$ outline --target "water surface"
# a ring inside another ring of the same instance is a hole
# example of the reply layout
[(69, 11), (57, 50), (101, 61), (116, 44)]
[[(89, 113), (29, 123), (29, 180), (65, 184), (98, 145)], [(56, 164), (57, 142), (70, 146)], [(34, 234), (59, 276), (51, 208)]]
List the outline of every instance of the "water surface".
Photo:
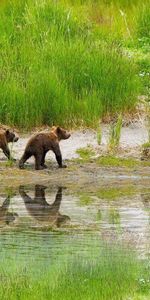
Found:
[(0, 191), (0, 231), (1, 259), (6, 258), (10, 258), (19, 255), (20, 259), (27, 257), (33, 258), (37, 255), (38, 259), (57, 259), (59, 253), (62, 257), (65, 252), (65, 248), (71, 248), (72, 255), (76, 253), (78, 248), (82, 248), (83, 256), (88, 247), (88, 238), (91, 237), (97, 241), (101, 241), (101, 247), (103, 247), (103, 243), (118, 243), (125, 247), (130, 247), (141, 256), (148, 256), (150, 249), (150, 190), (144, 186), (139, 189), (134, 186), (114, 186), (98, 188), (92, 192), (90, 188), (78, 190), (67, 187), (54, 186), (48, 183), (43, 185), (30, 185), (20, 186), (14, 190), (8, 187), (3, 187)]

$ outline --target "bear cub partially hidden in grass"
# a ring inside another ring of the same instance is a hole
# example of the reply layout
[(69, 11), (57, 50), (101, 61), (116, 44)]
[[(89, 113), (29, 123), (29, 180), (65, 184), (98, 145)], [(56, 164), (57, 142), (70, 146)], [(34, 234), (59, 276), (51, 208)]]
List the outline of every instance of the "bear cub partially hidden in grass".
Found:
[(56, 159), (60, 168), (62, 168), (66, 167), (66, 166), (62, 164), (62, 157), (59, 145), (59, 141), (62, 140), (68, 139), (70, 137), (70, 133), (69, 133), (65, 130), (59, 127), (52, 127), (52, 128), (51, 132), (44, 132), (38, 133), (31, 137), (27, 144), (23, 155), (19, 162), (19, 166), (20, 168), (24, 168), (24, 164), (28, 158), (29, 159), (32, 156), (36, 157), (35, 158), (35, 169), (37, 170), (41, 170), (48, 167), (45, 164), (45, 159), (46, 153), (50, 150), (51, 150), (55, 153)]
[(17, 142), (19, 138), (14, 132), (8, 129), (0, 129), (0, 147), (3, 151), (3, 152), (8, 159), (11, 159), (15, 161), (17, 159), (12, 158), (10, 152), (8, 145), (8, 143), (10, 143)]

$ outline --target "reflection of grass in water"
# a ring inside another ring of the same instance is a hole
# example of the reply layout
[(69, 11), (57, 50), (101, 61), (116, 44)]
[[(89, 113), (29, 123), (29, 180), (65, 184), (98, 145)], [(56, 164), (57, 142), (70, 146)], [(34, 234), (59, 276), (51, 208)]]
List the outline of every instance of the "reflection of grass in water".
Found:
[[(64, 239), (59, 245), (54, 243), (52, 250), (45, 248), (45, 255), (41, 254), (42, 238), (37, 236), (35, 243), (35, 253), (33, 250), (33, 255), (29, 252), (31, 247), (27, 250), (27, 244), (19, 238), (19, 241), (24, 249), (25, 254), (20, 257), (17, 253), (17, 248), (7, 248), (6, 252), (1, 255), (0, 273), (1, 277), (0, 294), (0, 298), (5, 300), (28, 299), (36, 300), (38, 299), (42, 300), (51, 299), (55, 300), (59, 299), (66, 300), (70, 299), (93, 300), (113, 300), (127, 299), (134, 296), (136, 300), (140, 298), (141, 291), (148, 298), (148, 278), (149, 270), (145, 268), (144, 263), (138, 262), (134, 253), (119, 246), (110, 245), (100, 242), (95, 238), (86, 236), (78, 241), (74, 238), (68, 240)], [(31, 240), (29, 244), (33, 246), (33, 238), (31, 234)], [(43, 235), (43, 242), (45, 238)]]
[(113, 208), (112, 207), (109, 211), (109, 220), (110, 224), (117, 224), (115, 225), (120, 224), (120, 215), (118, 210)]
[(99, 221), (102, 219), (102, 213), (100, 209), (98, 209), (96, 217), (96, 220)]

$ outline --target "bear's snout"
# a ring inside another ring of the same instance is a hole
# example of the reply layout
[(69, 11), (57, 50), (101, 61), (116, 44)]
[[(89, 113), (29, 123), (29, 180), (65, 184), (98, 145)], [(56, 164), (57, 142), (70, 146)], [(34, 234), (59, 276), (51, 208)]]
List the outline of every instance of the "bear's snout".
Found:
[(69, 133), (68, 133), (66, 138), (68, 138), (66, 139), (70, 138), (71, 134)]
[(17, 142), (19, 139), (18, 135), (17, 137), (16, 135), (13, 140), (15, 142)]

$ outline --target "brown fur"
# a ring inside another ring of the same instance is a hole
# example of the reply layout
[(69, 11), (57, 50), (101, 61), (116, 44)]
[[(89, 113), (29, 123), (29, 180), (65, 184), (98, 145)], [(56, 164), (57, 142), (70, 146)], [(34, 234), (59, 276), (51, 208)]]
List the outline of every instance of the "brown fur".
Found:
[(16, 135), (16, 134), (8, 129), (6, 130), (4, 129), (0, 129), (0, 147), (3, 151), (3, 152), (8, 159), (12, 158), (10, 156), (10, 151), (8, 147), (8, 143), (13, 142), (14, 142), (18, 141), (19, 137), (17, 136)]
[(36, 157), (35, 158), (35, 169), (40, 170), (38, 169), (43, 169), (47, 167), (45, 164), (45, 159), (46, 153), (50, 150), (54, 152), (59, 166), (61, 168), (66, 166), (62, 164), (62, 157), (59, 145), (59, 141), (63, 139), (68, 139), (71, 135), (63, 129), (59, 127), (52, 127), (51, 133), (47, 132), (42, 132), (38, 133), (31, 137), (27, 144), (23, 155), (19, 162), (19, 167), (22, 168), (24, 167), (24, 162), (32, 156)]

